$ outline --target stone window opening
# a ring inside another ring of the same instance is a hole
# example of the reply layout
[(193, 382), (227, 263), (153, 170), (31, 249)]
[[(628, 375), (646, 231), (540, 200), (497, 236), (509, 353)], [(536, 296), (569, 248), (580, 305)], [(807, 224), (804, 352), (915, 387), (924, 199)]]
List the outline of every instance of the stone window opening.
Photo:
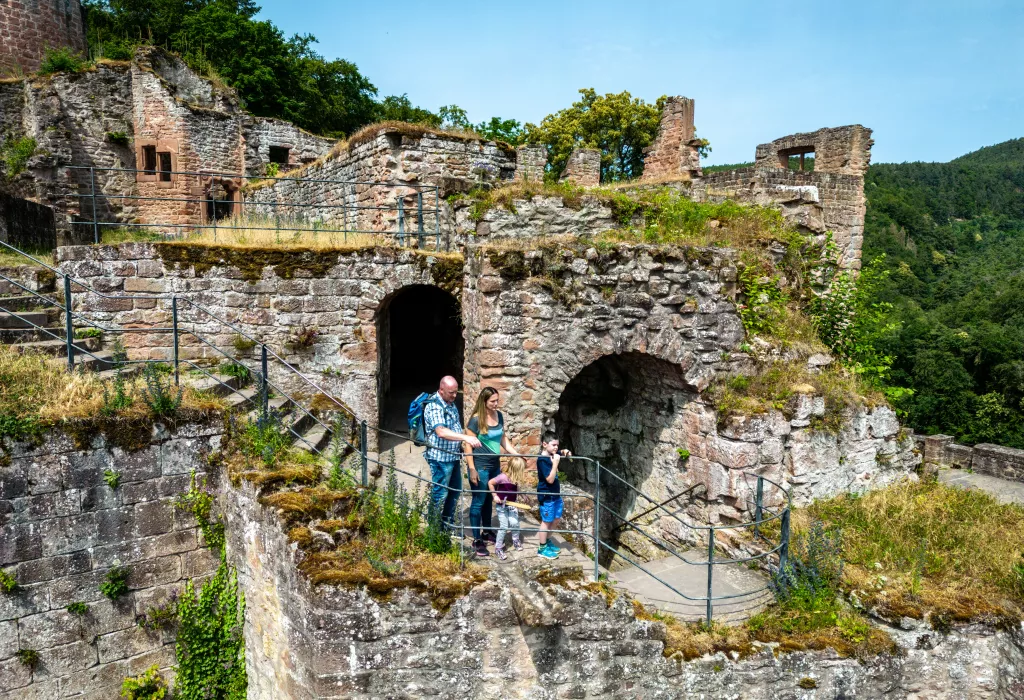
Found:
[(815, 150), (814, 146), (803, 146), (778, 150), (780, 168), (798, 171), (813, 171)]
[(239, 182), (229, 179), (212, 177), (205, 180), (203, 190), (203, 206), (202, 210), (204, 222), (210, 223), (223, 220), (232, 217), (240, 206)]
[(160, 152), (157, 154), (159, 158), (160, 181), (165, 182), (171, 182), (173, 168), (171, 154), (168, 152)]
[(268, 159), (270, 163), (275, 163), (281, 165), (288, 165), (290, 162), (290, 147), (284, 146), (270, 146), (269, 148)]
[[(435, 393), (442, 376), (453, 375), (461, 385), (463, 376), (464, 344), (460, 303), (452, 294), (432, 285), (412, 285), (401, 289), (382, 303), (377, 319), (378, 402), (379, 426), (398, 433), (407, 433), (407, 410), (410, 402), (421, 392)], [(382, 442), (388, 442), (388, 436), (381, 436)]]
[(157, 159), (157, 153), (155, 145), (142, 146), (143, 160), (143, 170), (148, 175), (152, 175), (156, 173)]
[[(602, 357), (583, 368), (566, 386), (561, 395), (553, 427), (563, 446), (575, 453), (598, 459), (605, 468), (639, 491), (664, 495), (663, 501), (688, 489), (690, 477), (676, 450), (683, 446), (685, 406), (697, 399), (678, 365), (637, 351)], [(602, 539), (632, 559), (642, 561), (664, 556), (659, 548), (624, 524), (623, 520), (639, 515), (654, 505), (609, 474), (605, 474), (601, 481), (602, 512), (600, 521)], [(587, 492), (595, 491), (596, 473), (585, 462), (570, 462), (562, 468), (564, 481)], [(653, 521), (668, 518), (664, 511), (656, 511), (652, 516), (638, 519), (637, 525), (660, 538), (667, 535), (654, 529)], [(683, 497), (664, 506), (685, 521), (686, 508), (692, 504), (692, 496)], [(612, 551), (603, 550), (600, 557), (602, 565), (615, 567), (620, 563)], [(644, 484), (657, 482), (656, 489)]]
[(176, 179), (177, 159), (177, 144), (173, 142), (140, 139), (137, 143), (137, 159), (140, 169), (135, 175), (138, 182), (153, 182), (162, 187), (172, 187)]

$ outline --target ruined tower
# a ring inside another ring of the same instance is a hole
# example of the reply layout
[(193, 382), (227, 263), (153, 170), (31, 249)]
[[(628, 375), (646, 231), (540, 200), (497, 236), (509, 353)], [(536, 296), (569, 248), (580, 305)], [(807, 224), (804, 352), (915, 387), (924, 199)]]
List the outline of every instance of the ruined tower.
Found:
[(0, 0), (0, 67), (7, 70), (20, 68), (24, 72), (36, 72), (47, 48), (67, 47), (76, 52), (84, 53), (86, 48), (83, 18), (79, 0)]

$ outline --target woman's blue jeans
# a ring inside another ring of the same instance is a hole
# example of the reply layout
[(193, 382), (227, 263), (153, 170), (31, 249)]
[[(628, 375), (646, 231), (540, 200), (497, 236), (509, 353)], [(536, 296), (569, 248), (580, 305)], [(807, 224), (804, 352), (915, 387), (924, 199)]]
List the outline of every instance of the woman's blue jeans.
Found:
[(488, 487), (489, 480), (496, 477), (501, 469), (497, 466), (477, 468), (479, 480), (476, 486), (470, 485), (472, 492), (472, 497), (469, 517), (472, 534), (474, 541), (480, 540), (482, 536), (482, 530), (493, 530), (492, 523), (492, 516), (493, 500)]

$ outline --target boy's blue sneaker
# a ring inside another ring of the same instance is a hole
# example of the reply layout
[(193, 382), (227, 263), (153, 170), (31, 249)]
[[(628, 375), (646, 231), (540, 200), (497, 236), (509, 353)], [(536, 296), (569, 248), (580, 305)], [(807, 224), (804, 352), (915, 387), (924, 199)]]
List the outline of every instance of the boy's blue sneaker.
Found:
[(547, 544), (538, 547), (538, 556), (549, 559), (554, 559), (558, 557), (557, 547), (555, 552), (553, 552), (549, 549)]
[(547, 554), (541, 555), (549, 558), (557, 558), (560, 553), (560, 548), (548, 541), (543, 547), (546, 553)]

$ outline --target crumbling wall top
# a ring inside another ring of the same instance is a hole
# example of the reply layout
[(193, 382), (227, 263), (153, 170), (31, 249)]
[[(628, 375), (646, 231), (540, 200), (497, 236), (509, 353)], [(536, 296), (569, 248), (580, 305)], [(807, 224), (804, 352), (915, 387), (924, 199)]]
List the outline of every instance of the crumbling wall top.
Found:
[(813, 132), (788, 135), (757, 147), (755, 157), (755, 169), (785, 169), (789, 167), (789, 158), (796, 156), (813, 156), (815, 172), (837, 173), (863, 177), (870, 162), (870, 149), (874, 142), (871, 138), (872, 130), (858, 124), (833, 128), (823, 128)]
[(694, 99), (679, 96), (666, 98), (657, 135), (653, 143), (645, 149), (644, 168), (642, 179), (646, 181), (674, 176), (685, 177), (699, 176), (701, 172), (699, 154), (695, 140), (694, 113)]

